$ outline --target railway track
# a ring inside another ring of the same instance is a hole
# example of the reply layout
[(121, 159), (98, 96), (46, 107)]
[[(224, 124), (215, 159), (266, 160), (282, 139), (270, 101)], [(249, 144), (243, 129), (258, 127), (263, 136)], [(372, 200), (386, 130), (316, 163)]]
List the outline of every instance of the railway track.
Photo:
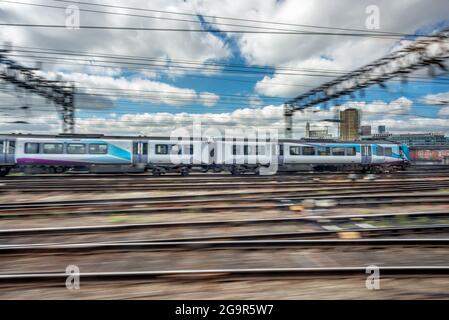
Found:
[(448, 249), (449, 242), (449, 238), (435, 238), (431, 239), (411, 238), (388, 238), (383, 239), (352, 239), (348, 240), (334, 239), (269, 240), (248, 240), (226, 241), (195, 241), (165, 242), (150, 242), (94, 243), (53, 244), (7, 245), (0, 246), (0, 256), (8, 254), (41, 253), (65, 253), (82, 252), (83, 254), (90, 253), (110, 251), (138, 251), (136, 250), (155, 251), (167, 250), (169, 251), (205, 249), (226, 249), (265, 250), (272, 249), (301, 248), (305, 249), (316, 248), (331, 250), (343, 247), (349, 248), (354, 251), (357, 248), (378, 248), (405, 247), (432, 248), (439, 247)]
[[(0, 217), (7, 228), (8, 221), (33, 223), (41, 218), (49, 226), (76, 217), (71, 223), (90, 217), (106, 216), (125, 215), (148, 215), (166, 213), (223, 213), (223, 218), (193, 219), (183, 215), (184, 221), (132, 223), (106, 223), (96, 224), (94, 219), (87, 225), (17, 228), (0, 230), (0, 284), (10, 288), (16, 285), (32, 285), (38, 282), (64, 287), (67, 276), (65, 266), (72, 264), (80, 267), (82, 281), (109, 285), (116, 280), (161, 282), (190, 280), (202, 283), (211, 279), (233, 281), (281, 279), (339, 277), (366, 277), (366, 266), (372, 264), (379, 265), (381, 274), (393, 277), (446, 277), (449, 273), (449, 210), (402, 213), (326, 215), (327, 210), (307, 211), (307, 215), (295, 216), (238, 219), (225, 216), (241, 211), (257, 212), (266, 210), (289, 212), (294, 206), (304, 206), (304, 200), (316, 200), (342, 208), (362, 208), (385, 205), (394, 206), (421, 204), (449, 204), (449, 171), (440, 170), (429, 175), (423, 172), (408, 172), (378, 175), (382, 180), (350, 180), (347, 173), (334, 175), (326, 173), (291, 176), (261, 177), (248, 175), (237, 177), (218, 175), (198, 175), (187, 177), (166, 176), (155, 178), (144, 175), (94, 175), (8, 177), (0, 180), (0, 192), (46, 193), (51, 192), (105, 192), (108, 188), (114, 191), (197, 191), (197, 194), (164, 194), (152, 196), (125, 198), (49, 201), (27, 201), (0, 204)], [(215, 191), (201, 194), (201, 190)], [(327, 208), (316, 203), (317, 208)]]
[[(314, 183), (307, 186), (295, 189), (285, 189), (283, 185), (272, 185), (278, 190), (260, 191), (247, 191), (246, 188), (240, 192), (224, 193), (183, 194), (145, 197), (132, 197), (122, 198), (129, 202), (134, 202), (143, 199), (151, 199), (155, 201), (160, 200), (174, 200), (187, 199), (191, 200), (218, 197), (222, 198), (239, 196), (248, 198), (254, 196), (286, 195), (284, 196), (303, 194), (307, 195), (344, 192), (346, 195), (350, 192), (355, 193), (361, 193), (365, 192), (374, 193), (391, 192), (407, 190), (418, 191), (437, 190), (441, 189), (446, 190), (449, 186), (449, 180), (447, 181), (412, 181), (409, 183), (405, 181), (390, 183), (368, 183), (366, 182), (358, 184), (343, 185), (339, 184), (324, 184)], [(33, 206), (33, 203), (14, 203), (10, 204), (1, 204), (0, 208), (7, 206)], [(102, 199), (88, 200), (92, 203), (108, 202), (116, 198), (108, 198)], [(83, 201), (87, 203), (87, 200), (69, 200), (64, 202), (67, 204)], [(188, 191), (188, 185), (183, 190)], [(51, 201), (46, 202), (51, 204)]]
[[(237, 176), (233, 176), (228, 173), (205, 173), (193, 172), (191, 175), (182, 177), (177, 174), (168, 174), (156, 177), (148, 173), (95, 173), (69, 172), (62, 174), (27, 174), (11, 175), (1, 178), (1, 180), (21, 180), (34, 179), (45, 180), (66, 178), (85, 179), (112, 178), (130, 178), (134, 179), (139, 178), (155, 180), (174, 179), (185, 180), (194, 179), (213, 179), (217, 178), (238, 179), (263, 179), (267, 178), (271, 179), (275, 178), (286, 179), (301, 177), (309, 177), (328, 176), (341, 177), (350, 174), (355, 174), (364, 175), (356, 171), (346, 171), (338, 172), (326, 171), (322, 172), (316, 171), (309, 171), (287, 172), (279, 171), (276, 175), (262, 176), (251, 174), (246, 174)], [(432, 175), (436, 174), (449, 175), (449, 166), (445, 165), (437, 166), (438, 165), (424, 166), (416, 165), (408, 168), (404, 171), (399, 171), (377, 174), (380, 176), (391, 176), (398, 175), (402, 176), (409, 175)]]
[[(234, 269), (210, 269), (176, 270), (141, 271), (127, 272), (97, 272), (79, 273), (80, 278), (84, 281), (110, 281), (136, 279), (153, 279), (161, 278), (173, 280), (180, 279), (184, 281), (193, 279), (200, 280), (218, 278), (225, 278), (229, 280), (236, 278), (260, 277), (265, 278), (317, 276), (324, 277), (335, 276), (339, 277), (344, 276), (366, 276), (366, 266), (358, 267), (326, 267), (304, 268), (256, 268)], [(449, 266), (384, 266), (379, 268), (381, 274), (387, 276), (424, 276), (449, 275)], [(64, 285), (68, 275), (62, 272), (54, 272), (50, 273), (20, 273), (0, 274), (0, 283), (39, 282), (56, 282)]]
[(293, 206), (302, 205), (303, 201), (309, 199), (325, 201), (334, 201), (334, 205), (341, 207), (370, 207), (386, 205), (429, 204), (444, 204), (449, 203), (449, 194), (440, 192), (419, 193), (415, 192), (441, 189), (437, 186), (409, 186), (396, 190), (376, 188), (372, 189), (335, 191), (326, 193), (322, 192), (299, 191), (289, 192), (285, 191), (277, 192), (271, 192), (217, 194), (147, 197), (112, 199), (78, 200), (50, 201), (0, 204), (0, 218), (39, 216), (57, 216), (63, 213), (75, 216), (125, 214), (175, 213), (180, 212), (211, 212), (237, 210), (288, 210)]
[[(183, 191), (188, 190), (227, 190), (239, 188), (242, 189), (263, 189), (280, 188), (284, 189), (303, 188), (313, 186), (321, 188), (326, 187), (342, 187), (340, 188), (349, 187), (354, 188), (368, 186), (377, 186), (381, 187), (411, 184), (423, 184), (423, 181), (419, 179), (393, 179), (395, 180), (369, 181), (358, 181), (344, 180), (336, 182), (334, 181), (276, 181), (258, 182), (246, 181), (224, 182), (178, 182), (171, 182), (157, 183), (151, 182), (147, 183), (135, 182), (127, 183), (107, 181), (108, 182), (89, 182), (75, 183), (67, 181), (63, 183), (0, 183), (0, 192), (18, 192), (25, 193), (62, 192), (66, 191), (75, 192), (111, 192), (124, 191), (128, 192), (135, 191), (174, 191), (179, 190)], [(445, 184), (449, 184), (449, 176), (446, 181), (440, 180), (434, 182), (441, 185)]]
[[(232, 239), (246, 239), (250, 240), (267, 239), (321, 238), (338, 237), (347, 232), (355, 232), (360, 236), (372, 237), (386, 235), (400, 236), (405, 234), (442, 233), (449, 231), (449, 212), (442, 211), (438, 212), (428, 212), (359, 215), (343, 215), (285, 218), (225, 220), (195, 221), (149, 223), (129, 224), (117, 224), (82, 226), (9, 229), (0, 230), (0, 240), (3, 245), (20, 242), (37, 243), (43, 239), (48, 242), (56, 239), (63, 238), (65, 242), (86, 239), (90, 241), (115, 242), (186, 241)], [(165, 234), (172, 235), (175, 231), (179, 234), (186, 234), (190, 236), (178, 237), (160, 237)], [(406, 218), (406, 225), (397, 225), (397, 218)], [(426, 218), (428, 224), (420, 225), (422, 218)], [(254, 226), (261, 230), (255, 233)], [(383, 224), (377, 227), (371, 223)], [(330, 226), (334, 230), (329, 230)], [(239, 233), (235, 233), (236, 228)], [(202, 234), (202, 236), (192, 234)]]
[[(397, 237), (423, 236), (428, 237), (434, 237), (439, 234), (443, 236), (449, 236), (449, 224), (433, 224), (431, 225), (393, 226), (385, 227), (359, 228), (350, 228), (335, 230), (322, 230), (310, 231), (288, 232), (273, 232), (229, 234), (223, 234), (207, 236), (171, 237), (160, 238), (150, 237), (134, 239), (118, 240), (108, 238), (108, 234), (101, 234), (97, 241), (100, 243), (137, 243), (160, 242), (178, 242), (221, 241), (271, 240), (276, 240), (319, 239), (337, 239), (341, 237), (366, 238)], [(57, 243), (53, 242), (37, 242), (39, 238), (30, 243), (34, 246), (43, 246), (55, 244), (92, 244), (92, 236), (83, 242), (79, 242), (79, 237), (75, 242), (70, 240), (70, 237), (65, 237), (64, 240)], [(18, 242), (6, 241), (11, 240), (12, 234), (9, 234), (7, 238), (3, 238), (0, 246), (23, 245), (28, 245), (22, 242), (28, 240), (27, 235)], [(52, 234), (53, 238), (56, 235)]]
[(431, 185), (433, 183), (437, 183), (440, 185), (449, 184), (449, 175), (446, 177), (439, 177), (439, 180), (433, 181), (424, 181), (421, 179), (405, 179), (404, 177), (392, 179), (375, 181), (359, 180), (354, 181), (349, 179), (340, 180), (316, 181), (317, 179), (304, 180), (282, 179), (250, 179), (214, 180), (174, 180), (153, 181), (137, 179), (131, 179), (124, 181), (120, 179), (103, 179), (93, 180), (89, 179), (85, 180), (75, 180), (67, 179), (44, 181), (39, 180), (35, 181), (29, 181), (25, 180), (17, 181), (12, 180), (0, 181), (0, 192), (42, 193), (71, 191), (69, 192), (88, 192), (147, 191), (210, 190), (228, 190), (237, 188), (258, 189), (272, 189), (305, 188), (311, 186), (325, 188), (340, 188), (344, 187), (353, 188), (371, 186), (385, 187), (392, 186), (398, 187), (409, 184)]
[[(234, 275), (246, 277), (258, 274), (271, 278), (276, 276), (276, 272), (286, 276), (301, 275), (311, 275), (313, 270), (318, 271), (315, 275), (322, 276), (328, 271), (335, 270), (341, 274), (346, 270), (361, 271), (361, 275), (365, 274), (366, 266), (378, 265), (384, 268), (398, 267), (403, 269), (402, 275), (407, 269), (413, 274), (437, 275), (441, 272), (446, 274), (449, 268), (448, 249), (449, 239), (368, 239), (346, 240), (323, 239), (317, 240), (282, 240), (178, 242), (65, 244), (22, 246), (4, 246), (0, 248), (0, 282), (7, 281), (33, 280), (32, 275), (36, 275), (35, 280), (48, 280), (52, 277), (67, 279), (67, 274), (63, 273), (68, 265), (75, 265), (86, 278), (104, 275), (111, 275), (115, 278), (140, 275), (144, 277), (159, 276), (185, 276), (183, 270), (192, 270), (191, 276), (197, 280), (206, 277), (219, 275), (228, 279)], [(418, 269), (413, 266), (423, 266)]]

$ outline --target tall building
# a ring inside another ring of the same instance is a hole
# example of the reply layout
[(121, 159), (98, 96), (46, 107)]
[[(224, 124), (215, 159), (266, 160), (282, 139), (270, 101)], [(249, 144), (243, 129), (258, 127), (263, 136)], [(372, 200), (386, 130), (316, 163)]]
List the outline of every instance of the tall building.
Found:
[(347, 141), (356, 140), (359, 138), (360, 122), (360, 111), (354, 108), (350, 108), (340, 112), (339, 135), (341, 140), (349, 140)]
[(384, 125), (379, 125), (378, 128), (378, 134), (382, 134), (386, 133), (386, 126)]
[(369, 125), (363, 125), (365, 126), (361, 126), (361, 135), (364, 136), (371, 136), (371, 126)]

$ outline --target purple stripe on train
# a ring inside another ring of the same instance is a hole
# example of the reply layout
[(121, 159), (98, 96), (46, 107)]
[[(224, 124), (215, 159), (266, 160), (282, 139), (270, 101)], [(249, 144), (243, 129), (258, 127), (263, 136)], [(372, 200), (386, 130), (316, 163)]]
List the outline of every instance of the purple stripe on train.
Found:
[(88, 164), (88, 163), (80, 161), (74, 161), (58, 160), (46, 159), (26, 158), (18, 158), (17, 160), (17, 164), (20, 165), (64, 165), (68, 166), (73, 165), (84, 165)]

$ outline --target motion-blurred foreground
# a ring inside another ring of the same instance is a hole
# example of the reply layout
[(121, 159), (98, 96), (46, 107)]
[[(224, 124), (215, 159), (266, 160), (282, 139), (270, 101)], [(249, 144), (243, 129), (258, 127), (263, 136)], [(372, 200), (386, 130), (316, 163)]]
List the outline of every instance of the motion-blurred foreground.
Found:
[(27, 176), (18, 174), (2, 178), (0, 182), (0, 220), (1, 228), (0, 298), (50, 298), (240, 299), (431, 298), (447, 298), (448, 273), (449, 195), (449, 168), (441, 166), (431, 168), (415, 166), (405, 171), (386, 174), (306, 173), (273, 176), (196, 174), (186, 177), (171, 175), (156, 177), (141, 174), (127, 175), (90, 174), (41, 175)]

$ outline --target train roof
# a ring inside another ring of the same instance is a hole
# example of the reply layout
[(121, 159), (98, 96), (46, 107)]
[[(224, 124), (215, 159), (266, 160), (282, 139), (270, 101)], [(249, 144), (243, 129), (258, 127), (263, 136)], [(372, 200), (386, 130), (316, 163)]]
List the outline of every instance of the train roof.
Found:
[[(0, 137), (29, 138), (63, 138), (72, 139), (70, 138), (77, 139), (103, 139), (126, 140), (140, 140), (144, 139), (161, 140), (165, 140), (170, 139), (170, 137), (164, 136), (146, 136), (142, 135), (136, 136), (135, 135), (131, 136), (121, 136), (98, 134), (30, 134), (32, 133), (26, 134), (19, 133), (3, 134), (0, 133)], [(192, 137), (189, 139), (193, 139)]]
[(344, 144), (401, 144), (395, 142), (384, 140), (345, 140), (323, 139), (309, 139), (305, 138), (303, 139), (280, 139), (278, 140), (282, 142), (301, 143), (326, 143), (339, 144), (337, 143)]
[[(98, 134), (30, 134), (32, 133), (25, 134), (19, 133), (1, 134), (0, 132), (0, 137), (28, 138), (64, 138), (71, 139), (69, 138), (78, 139), (102, 139), (125, 140), (143, 140), (147, 139), (152, 140), (169, 140), (171, 137), (163, 136), (147, 136), (141, 135), (135, 136), (121, 136)], [(353, 144), (400, 144), (394, 142), (383, 140), (376, 141), (372, 140), (364, 140), (346, 141), (330, 139), (311, 139), (303, 138), (301, 139), (278, 139), (279, 142), (288, 143), (320, 143)], [(204, 141), (208, 141), (210, 139), (205, 137), (201, 139)], [(197, 140), (192, 137), (190, 137), (190, 140)], [(253, 138), (249, 141), (255, 141)], [(246, 138), (243, 140), (248, 141), (248, 139)], [(271, 141), (268, 138), (267, 141)]]

